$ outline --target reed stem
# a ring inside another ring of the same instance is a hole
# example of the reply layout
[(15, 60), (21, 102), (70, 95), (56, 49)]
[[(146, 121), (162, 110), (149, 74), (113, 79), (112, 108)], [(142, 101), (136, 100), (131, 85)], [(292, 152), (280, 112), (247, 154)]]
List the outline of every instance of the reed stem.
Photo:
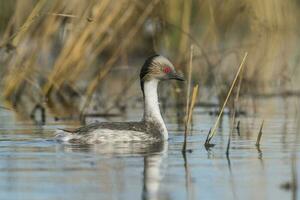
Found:
[(192, 114), (193, 110), (196, 100), (198, 93), (198, 84), (195, 86), (194, 86), (192, 94), (192, 97), (188, 111), (188, 115), (185, 125), (184, 144), (183, 142), (183, 145), (182, 152), (185, 152), (186, 150), (186, 146), (188, 131), (192, 117)]
[(261, 124), (257, 139), (256, 144), (256, 146), (260, 146), (260, 142), (262, 135), (262, 131), (264, 123), (264, 119)]
[(236, 111), (239, 110), (239, 106), (238, 104), (240, 93), (241, 85), (243, 77), (243, 71), (242, 69), (241, 74), (239, 78), (238, 86), (236, 94), (233, 105), (232, 122), (232, 128), (229, 135), (227, 147), (226, 151), (226, 155), (228, 158), (229, 154), (229, 151), (231, 142), (231, 138), (233, 134), (235, 124), (236, 120)]
[(219, 123), (220, 119), (222, 115), (226, 105), (234, 87), (238, 77), (243, 67), (248, 54), (248, 52), (246, 52), (240, 65), (233, 81), (229, 90), (226, 98), (224, 102), (220, 112), (215, 123), (206, 143), (206, 144), (210, 142), (210, 141), (213, 137), (215, 135), (216, 129)]
[(182, 149), (182, 152), (185, 152), (186, 150), (187, 135), (188, 123), (189, 123), (188, 121), (190, 105), (190, 96), (191, 84), (191, 80), (193, 65), (193, 54), (194, 48), (192, 44), (190, 47), (190, 48), (189, 66), (188, 67), (188, 77), (187, 90), (186, 113), (184, 118), (185, 126), (184, 141)]

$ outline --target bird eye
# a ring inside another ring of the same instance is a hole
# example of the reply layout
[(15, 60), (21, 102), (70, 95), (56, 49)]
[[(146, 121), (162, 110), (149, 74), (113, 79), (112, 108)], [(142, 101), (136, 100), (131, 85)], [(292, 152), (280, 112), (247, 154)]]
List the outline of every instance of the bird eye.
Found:
[(172, 71), (170, 67), (167, 66), (163, 68), (163, 72), (166, 73), (170, 73)]

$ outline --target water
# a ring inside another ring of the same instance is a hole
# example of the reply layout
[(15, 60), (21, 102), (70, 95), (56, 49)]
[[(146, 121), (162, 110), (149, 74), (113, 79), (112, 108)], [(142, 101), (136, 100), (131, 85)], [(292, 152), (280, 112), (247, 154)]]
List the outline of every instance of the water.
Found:
[[(72, 144), (62, 144), (53, 140), (53, 132), (56, 128), (65, 126), (65, 124), (51, 124), (41, 127), (29, 123), (16, 120), (12, 112), (0, 109), (0, 130), (1, 134), (0, 151), (0, 199), (44, 200), (61, 199), (293, 199), (293, 193), (292, 189), (284, 189), (283, 184), (288, 185), (292, 180), (292, 154), (296, 148), (297, 166), (300, 166), (299, 159), (299, 144), (295, 142), (298, 131), (294, 99), (284, 100), (280, 98), (256, 101), (256, 113), (240, 117), (241, 125), (240, 137), (235, 130), (233, 134), (229, 160), (225, 156), (227, 141), (231, 122), (229, 118), (225, 115), (217, 134), (212, 141), (217, 145), (208, 152), (203, 145), (208, 131), (217, 117), (204, 114), (205, 108), (196, 108), (194, 115), (192, 135), (188, 137), (188, 149), (193, 150), (184, 157), (181, 152), (183, 137), (182, 127), (176, 123), (175, 116), (170, 110), (165, 117), (170, 134), (170, 140), (163, 144), (134, 144), (124, 143), (111, 145), (107, 144), (86, 145)], [(255, 143), (260, 124), (264, 118), (265, 122), (260, 150), (256, 148)], [(134, 120), (140, 117), (140, 110), (130, 113), (126, 120)]]

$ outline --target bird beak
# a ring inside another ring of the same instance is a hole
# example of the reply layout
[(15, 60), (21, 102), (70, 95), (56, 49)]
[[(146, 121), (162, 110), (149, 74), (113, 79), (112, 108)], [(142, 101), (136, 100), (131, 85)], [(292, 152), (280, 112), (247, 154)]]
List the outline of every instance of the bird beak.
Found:
[(178, 74), (176, 72), (174, 73), (169, 74), (169, 79), (173, 79), (181, 81), (185, 81), (185, 80), (183, 76)]

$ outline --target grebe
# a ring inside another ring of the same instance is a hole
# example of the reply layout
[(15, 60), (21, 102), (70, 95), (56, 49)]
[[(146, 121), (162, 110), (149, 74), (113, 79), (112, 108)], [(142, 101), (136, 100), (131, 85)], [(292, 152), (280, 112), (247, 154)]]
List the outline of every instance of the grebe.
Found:
[(56, 139), (60, 141), (77, 141), (86, 143), (109, 142), (119, 142), (142, 141), (163, 141), (168, 139), (168, 132), (160, 112), (157, 91), (158, 85), (160, 81), (173, 79), (183, 81), (183, 77), (177, 74), (173, 65), (168, 59), (160, 55), (154, 55), (148, 58), (147, 58), (140, 71), (140, 83), (144, 101), (144, 114), (142, 120), (138, 122), (104, 122), (100, 123), (98, 122), (85, 126), (76, 129), (71, 131), (67, 130), (58, 130), (56, 133)]

